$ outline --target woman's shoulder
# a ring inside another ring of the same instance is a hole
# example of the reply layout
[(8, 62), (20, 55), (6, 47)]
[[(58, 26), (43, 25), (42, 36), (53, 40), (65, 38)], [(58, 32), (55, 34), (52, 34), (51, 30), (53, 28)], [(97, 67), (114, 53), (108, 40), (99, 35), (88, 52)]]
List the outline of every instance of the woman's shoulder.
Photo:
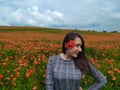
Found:
[(58, 55), (50, 56), (48, 60), (50, 60), (48, 61), (53, 63), (56, 62), (57, 58), (58, 60), (59, 55), (58, 53)]

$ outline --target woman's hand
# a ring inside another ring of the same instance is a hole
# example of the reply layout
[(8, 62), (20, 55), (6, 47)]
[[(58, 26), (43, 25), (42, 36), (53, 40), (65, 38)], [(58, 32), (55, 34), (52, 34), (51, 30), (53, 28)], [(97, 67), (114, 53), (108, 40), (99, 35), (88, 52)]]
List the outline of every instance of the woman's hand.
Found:
[(83, 90), (80, 86), (79, 89), (79, 90)]

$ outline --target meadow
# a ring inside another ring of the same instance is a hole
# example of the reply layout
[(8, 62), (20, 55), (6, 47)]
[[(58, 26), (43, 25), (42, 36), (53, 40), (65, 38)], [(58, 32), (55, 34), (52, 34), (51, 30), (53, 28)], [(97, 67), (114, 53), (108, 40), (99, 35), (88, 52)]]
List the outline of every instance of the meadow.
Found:
[[(53, 55), (55, 55), (61, 53), (62, 41), (64, 37), (65, 34), (70, 31), (76, 32), (80, 33), (83, 37), (85, 42), (85, 49), (86, 55), (93, 64), (104, 74), (106, 79), (107, 79), (107, 83), (105, 87), (102, 88), (102, 90), (120, 90), (120, 38), (120, 33), (97, 32), (86, 31), (80, 30), (76, 30), (56, 29), (45, 28), (31, 27), (0, 27), (0, 90), (44, 90), (45, 88), (46, 67), (47, 66), (48, 58)], [(94, 81), (89, 75), (85, 74), (84, 74), (82, 78), (82, 80), (80, 86), (84, 88), (84, 90), (90, 86)]]

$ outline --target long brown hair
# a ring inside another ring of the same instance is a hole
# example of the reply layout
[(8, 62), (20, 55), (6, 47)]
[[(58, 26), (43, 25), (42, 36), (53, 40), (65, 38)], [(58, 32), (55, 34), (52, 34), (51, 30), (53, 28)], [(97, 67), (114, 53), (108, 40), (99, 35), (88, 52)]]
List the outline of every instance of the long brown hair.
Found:
[(86, 58), (85, 54), (84, 50), (85, 52), (84, 41), (82, 37), (82, 36), (77, 33), (73, 32), (69, 32), (69, 34), (68, 32), (64, 38), (62, 46), (62, 51), (65, 55), (67, 48), (65, 47), (65, 43), (71, 40), (73, 40), (77, 37), (78, 37), (82, 40), (82, 44), (81, 49), (82, 47), (82, 52), (79, 52), (78, 57), (74, 58), (74, 62), (76, 67), (77, 67), (82, 71), (88, 73), (90, 72), (89, 65), (89, 61), (87, 57)]

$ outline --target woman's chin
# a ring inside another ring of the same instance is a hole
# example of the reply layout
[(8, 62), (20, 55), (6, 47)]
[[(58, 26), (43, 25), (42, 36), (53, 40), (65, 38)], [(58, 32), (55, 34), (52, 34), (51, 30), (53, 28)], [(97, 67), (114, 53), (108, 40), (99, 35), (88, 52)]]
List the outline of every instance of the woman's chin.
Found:
[(78, 54), (74, 54), (73, 57), (76, 58), (78, 57)]

